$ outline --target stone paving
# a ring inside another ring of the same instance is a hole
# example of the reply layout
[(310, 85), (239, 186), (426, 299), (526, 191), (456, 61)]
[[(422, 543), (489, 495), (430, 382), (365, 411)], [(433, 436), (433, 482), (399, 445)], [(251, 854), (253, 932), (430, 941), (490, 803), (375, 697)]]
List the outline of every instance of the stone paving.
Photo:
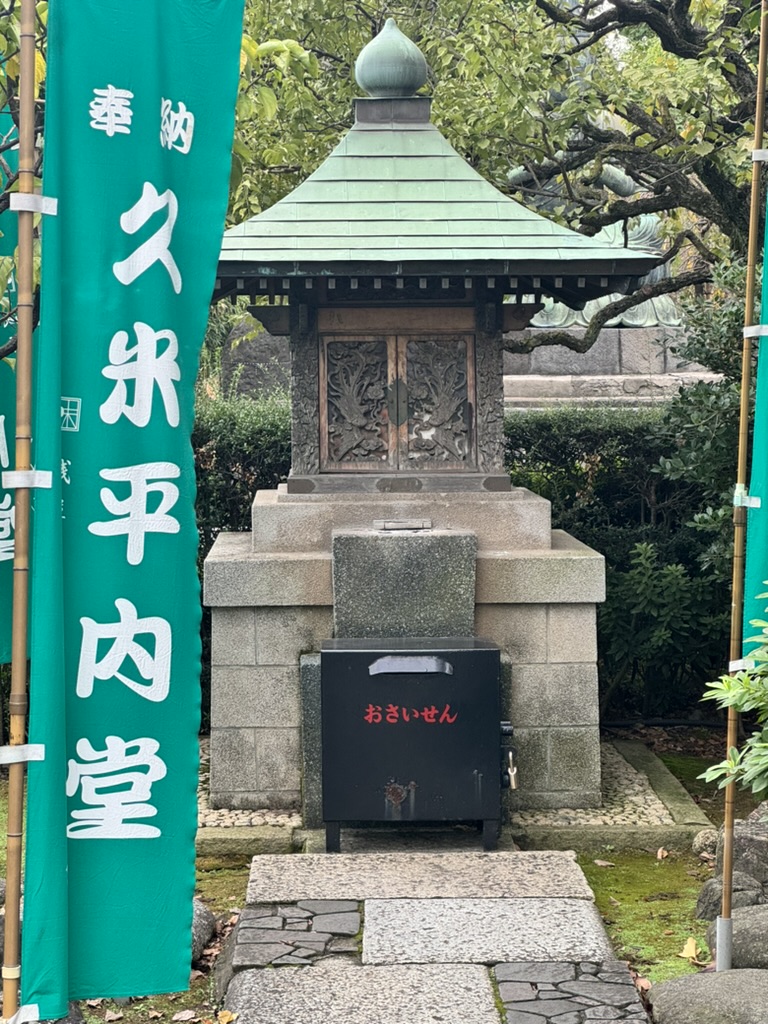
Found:
[(219, 992), (226, 992), (224, 1006), (247, 1024), (426, 1024), (455, 1021), (464, 1024), (590, 1024), (602, 1021), (648, 1021), (626, 965), (615, 960), (588, 885), (570, 852), (473, 852), (264, 855), (253, 859), (246, 907), (217, 968)]
[(593, 962), (514, 962), (497, 964), (493, 971), (505, 1012), (506, 1024), (585, 1024), (601, 1021), (633, 1021), (646, 1023), (648, 1019), (625, 963), (609, 960)]
[(361, 928), (361, 911), (358, 902), (343, 900), (320, 900), (316, 901), (303, 901), (289, 905), (247, 907), (241, 914), (235, 936), (232, 964), (234, 971), (249, 967), (277, 966), (283, 964), (306, 965), (318, 957), (333, 953), (356, 953), (360, 946), (355, 937)]

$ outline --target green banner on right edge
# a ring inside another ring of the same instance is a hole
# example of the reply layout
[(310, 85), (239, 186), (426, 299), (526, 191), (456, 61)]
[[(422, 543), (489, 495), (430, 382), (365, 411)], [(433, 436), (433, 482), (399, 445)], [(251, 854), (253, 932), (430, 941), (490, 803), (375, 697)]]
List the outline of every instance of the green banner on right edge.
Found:
[[(11, 661), (12, 604), (15, 521), (15, 504), (13, 491), (5, 490), (0, 477), (0, 665)], [(0, 217), (0, 276), (5, 282), (5, 292), (0, 301), (0, 348), (16, 334), (16, 294), (15, 273), (13, 269), (8, 273), (8, 263), (12, 261), (17, 244), (18, 228), (17, 214), (7, 210)], [(0, 472), (15, 468), (16, 377), (14, 357), (0, 359)], [(6, 108), (0, 112), (0, 140), (13, 139), (16, 133), (15, 124)], [(4, 150), (4, 159), (13, 173), (18, 163), (18, 149)], [(0, 181), (5, 185), (5, 180), (0, 173)]]
[[(762, 628), (751, 625), (752, 620), (768, 620), (768, 598), (759, 598), (758, 595), (768, 593), (768, 336), (759, 339), (752, 461), (749, 494), (760, 499), (760, 506), (747, 508), (746, 564), (744, 590), (744, 616), (743, 635), (745, 642), (750, 638), (760, 634)], [(760, 324), (768, 324), (768, 275), (763, 271)], [(764, 244), (764, 254), (768, 246), (768, 232)], [(746, 651), (753, 648), (755, 644), (746, 644)]]

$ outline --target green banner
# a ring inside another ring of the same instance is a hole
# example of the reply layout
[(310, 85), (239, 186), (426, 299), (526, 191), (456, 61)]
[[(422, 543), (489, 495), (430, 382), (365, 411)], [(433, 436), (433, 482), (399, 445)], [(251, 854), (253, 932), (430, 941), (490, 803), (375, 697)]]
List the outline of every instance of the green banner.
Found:
[(244, 0), (49, 0), (43, 194), (58, 201), (58, 215), (44, 218), (40, 341), (36, 352), (35, 467), (53, 472), (53, 488), (37, 491), (33, 540), (31, 742), (45, 745), (45, 761), (30, 764), (21, 997), (45, 1019), (66, 1015), (68, 998), (125, 997), (186, 989), (189, 980), (196, 815), (200, 651), (193, 457), (190, 442), (199, 348), (204, 334), (226, 210)]
[[(750, 624), (752, 620), (768, 620), (768, 598), (758, 598), (758, 595), (768, 593), (768, 337), (759, 338), (751, 472), (749, 494), (760, 499), (760, 507), (747, 507), (746, 562), (744, 592), (744, 619), (743, 634), (745, 641), (761, 633), (761, 629)], [(761, 324), (768, 324), (768, 275), (764, 268), (761, 303)], [(768, 250), (768, 221), (764, 243), (764, 255)], [(745, 644), (745, 653), (756, 645)]]
[[(15, 510), (14, 493), (10, 490), (4, 490), (0, 481), (0, 664), (11, 661), (11, 641)], [(0, 359), (0, 473), (14, 466), (16, 385), (15, 378), (15, 362), (10, 359)]]
[[(11, 640), (15, 507), (13, 491), (4, 490), (0, 476), (0, 663), (11, 662)], [(16, 212), (6, 211), (0, 216), (0, 280), (4, 291), (0, 304), (0, 347), (16, 334), (16, 289), (13, 257), (17, 245), (18, 221)], [(15, 381), (15, 358), (0, 359), (0, 472), (14, 467), (16, 386)], [(16, 129), (9, 110), (0, 110), (0, 142), (4, 159), (12, 173), (18, 166), (18, 151), (14, 148), (7, 148), (9, 144), (15, 145)], [(5, 186), (5, 178), (0, 170), (0, 185)]]

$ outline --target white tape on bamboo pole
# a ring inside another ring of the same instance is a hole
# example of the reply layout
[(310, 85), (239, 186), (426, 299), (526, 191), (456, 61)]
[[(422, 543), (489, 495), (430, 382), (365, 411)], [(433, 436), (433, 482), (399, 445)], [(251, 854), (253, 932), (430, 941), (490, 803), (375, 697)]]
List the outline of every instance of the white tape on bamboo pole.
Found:
[(743, 336), (746, 338), (750, 338), (768, 336), (768, 324), (746, 326), (743, 330)]
[(756, 663), (753, 659), (747, 658), (742, 658), (742, 659), (729, 662), (728, 667), (729, 674), (741, 671), (751, 671), (756, 667)]
[(20, 212), (30, 212), (56, 216), (58, 212), (58, 198), (46, 197), (39, 194), (19, 193), (11, 193), (10, 198), (10, 210)]
[(737, 484), (735, 487), (732, 502), (734, 507), (761, 508), (761, 498), (758, 496), (750, 496), (744, 484)]
[(50, 489), (52, 485), (52, 472), (41, 470), (10, 470), (2, 473), (2, 485), (6, 490), (21, 489)]
[(19, 744), (0, 747), (0, 764), (5, 765), (16, 763), (24, 763), (32, 761), (45, 761), (45, 744)]

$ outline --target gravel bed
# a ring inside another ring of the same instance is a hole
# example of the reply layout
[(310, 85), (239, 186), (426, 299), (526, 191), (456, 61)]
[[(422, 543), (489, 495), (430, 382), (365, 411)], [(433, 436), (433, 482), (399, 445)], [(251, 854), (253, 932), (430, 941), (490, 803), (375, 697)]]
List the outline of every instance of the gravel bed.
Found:
[(603, 806), (599, 808), (575, 810), (571, 809), (519, 811), (512, 814), (512, 825), (600, 825), (604, 826), (635, 825), (669, 825), (675, 822), (650, 785), (646, 777), (635, 769), (622, 757), (611, 743), (601, 743), (601, 758)]
[[(512, 815), (512, 824), (521, 826), (534, 825), (670, 825), (674, 821), (651, 787), (646, 777), (633, 768), (616, 750), (611, 743), (602, 743), (601, 748), (603, 806), (599, 808), (578, 810), (571, 809), (518, 811)], [(249, 810), (211, 809), (208, 796), (209, 768), (210, 762), (208, 737), (202, 737), (200, 743), (200, 785), (198, 791), (198, 823), (200, 827), (234, 827), (270, 825), (291, 828), (301, 828), (301, 816), (298, 811), (265, 809)]]

